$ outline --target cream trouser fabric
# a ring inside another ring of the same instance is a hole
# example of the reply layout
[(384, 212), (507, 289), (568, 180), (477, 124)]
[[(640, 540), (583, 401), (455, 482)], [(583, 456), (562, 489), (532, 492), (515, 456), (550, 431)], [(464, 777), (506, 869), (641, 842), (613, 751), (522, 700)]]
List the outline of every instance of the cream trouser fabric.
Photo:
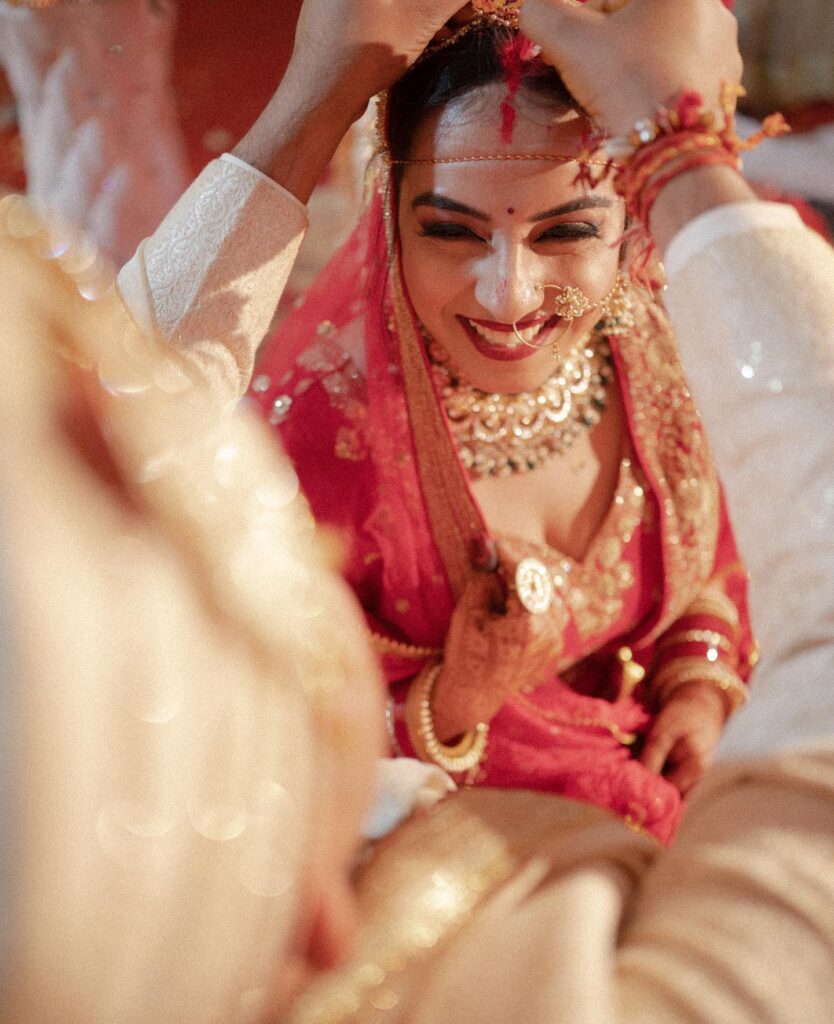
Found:
[(429, 815), (410, 821), (381, 846), (360, 884), (367, 922), (353, 961), (309, 992), (288, 1019), (293, 1024), (334, 1021), (494, 1024), (828, 1024), (834, 1004), (834, 749), (820, 749), (719, 769), (694, 800), (675, 846), (665, 852), (598, 810), (539, 794), (468, 790), (448, 799)]

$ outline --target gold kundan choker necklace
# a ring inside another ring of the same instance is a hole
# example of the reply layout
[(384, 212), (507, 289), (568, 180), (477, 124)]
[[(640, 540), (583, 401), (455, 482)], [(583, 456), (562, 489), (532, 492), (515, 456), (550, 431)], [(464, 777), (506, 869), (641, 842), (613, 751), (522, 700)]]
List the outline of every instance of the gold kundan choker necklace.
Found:
[(461, 460), (473, 479), (532, 471), (549, 457), (568, 451), (580, 433), (598, 423), (607, 401), (607, 388), (614, 376), (609, 345), (603, 337), (593, 334), (560, 359), (555, 371), (541, 387), (531, 391), (508, 394), (483, 392), (464, 380), (435, 340), (429, 340), (428, 350), (434, 375)]

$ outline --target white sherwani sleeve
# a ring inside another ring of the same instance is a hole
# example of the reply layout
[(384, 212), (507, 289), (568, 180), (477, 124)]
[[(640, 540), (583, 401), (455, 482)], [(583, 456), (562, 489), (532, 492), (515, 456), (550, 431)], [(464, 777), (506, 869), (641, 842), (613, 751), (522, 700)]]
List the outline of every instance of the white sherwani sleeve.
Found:
[(695, 220), (680, 232), (667, 251), (668, 305), (692, 389), (703, 416), (726, 491), (740, 549), (750, 571), (753, 621), (763, 651), (754, 679), (750, 705), (730, 722), (723, 745), (724, 754), (764, 753), (781, 746), (834, 734), (834, 536), (834, 249), (802, 224), (794, 210), (784, 205), (752, 202), (722, 206)]
[(786, 206), (752, 202), (719, 207), (689, 224), (667, 250), (668, 304), (695, 398), (699, 403), (728, 496), (730, 512), (750, 574), (753, 619), (763, 651), (747, 708), (731, 720), (721, 746), (725, 761), (712, 769), (693, 795), (675, 844), (647, 870), (623, 920), (617, 958), (620, 1018), (634, 1024), (800, 1024), (829, 1020), (834, 998), (834, 696), (834, 440), (834, 251)]
[(298, 199), (255, 169), (228, 154), (209, 164), (150, 238), (144, 242), (119, 274), (118, 287), (134, 318), (144, 327), (157, 329), (200, 372), (220, 399), (229, 400), (239, 397), (247, 387), (258, 347), (267, 331), (308, 225), (307, 210)]
[[(208, 166), (149, 240), (145, 241), (118, 277), (118, 288), (133, 316), (145, 329), (156, 329), (201, 372), (220, 401), (237, 399), (248, 384), (257, 351), (289, 277), (308, 224), (307, 210), (293, 195), (238, 158), (227, 154)], [(402, 758), (399, 762), (382, 761), (378, 768), (378, 800), (365, 826), (365, 836), (377, 838), (390, 831), (416, 808), (429, 806), (454, 786), (441, 770)]]

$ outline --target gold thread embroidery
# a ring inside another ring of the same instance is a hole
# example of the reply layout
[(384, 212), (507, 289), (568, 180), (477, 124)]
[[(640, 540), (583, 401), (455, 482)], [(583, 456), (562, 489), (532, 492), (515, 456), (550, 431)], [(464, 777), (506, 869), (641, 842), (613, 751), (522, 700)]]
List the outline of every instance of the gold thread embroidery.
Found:
[[(443, 416), (441, 405), (437, 400), (421, 337), (414, 324), (406, 298), (397, 255), (390, 279), (405, 394), (414, 441), (418, 472), (434, 540), (446, 568), (453, 593), (457, 599), (474, 572), (471, 556), (472, 542), (485, 533), (485, 524), (469, 490)], [(394, 236), (394, 218), (389, 208), (387, 219), (389, 252), (397, 252)], [(387, 202), (392, 202), (390, 189)]]
[(747, 701), (748, 697), (747, 689), (736, 672), (721, 662), (707, 662), (704, 658), (692, 657), (683, 657), (671, 660), (662, 667), (653, 681), (653, 687), (658, 697), (662, 701), (681, 686), (691, 682), (705, 682), (718, 687), (729, 702), (731, 712)]
[(424, 647), (392, 639), (376, 632), (370, 632), (370, 639), (373, 647), (380, 654), (388, 654), (418, 660), (438, 657), (442, 652), (440, 648)]
[(623, 389), (631, 406), (633, 429), (638, 454), (660, 500), (666, 605), (646, 641), (657, 639), (687, 608), (698, 589), (709, 578), (715, 555), (720, 513), (718, 480), (700, 421), (690, 395), (668, 323), (657, 306), (636, 310), (639, 322), (635, 331), (616, 341), (627, 378), (627, 386)]
[(619, 482), (608, 514), (583, 561), (578, 562), (563, 556), (547, 546), (520, 541), (516, 538), (502, 539), (501, 547), (519, 563), (531, 548), (535, 550), (536, 556), (550, 568), (555, 593), (548, 613), (555, 617), (554, 636), (562, 635), (571, 617), (582, 640), (605, 633), (616, 622), (622, 611), (626, 594), (634, 584), (635, 579), (632, 565), (623, 559), (623, 552), (640, 523), (646, 499), (645, 479), (629, 457), (621, 461)]
[(579, 635), (584, 639), (604, 633), (622, 612), (625, 596), (636, 581), (631, 563), (622, 559), (623, 552), (640, 523), (645, 502), (645, 488), (642, 476), (630, 459), (623, 459), (621, 473), (621, 485), (614, 499), (611, 517), (603, 527), (611, 526), (611, 533), (592, 546), (587, 557), (568, 574), (565, 600), (573, 615)]
[(526, 709), (534, 713), (539, 717), (558, 726), (572, 726), (580, 728), (593, 728), (606, 730), (623, 745), (628, 746), (633, 745), (638, 740), (638, 735), (621, 729), (617, 724), (604, 719), (599, 719), (583, 716), (574, 716), (562, 715), (558, 713), (541, 707), (523, 695), (517, 694), (514, 699)]

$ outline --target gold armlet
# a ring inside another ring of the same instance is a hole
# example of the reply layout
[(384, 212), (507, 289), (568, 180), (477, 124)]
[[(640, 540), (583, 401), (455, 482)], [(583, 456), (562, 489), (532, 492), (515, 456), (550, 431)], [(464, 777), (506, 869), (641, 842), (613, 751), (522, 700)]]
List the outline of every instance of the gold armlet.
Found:
[(431, 708), (431, 701), (435, 686), (443, 667), (442, 661), (429, 665), (420, 671), (410, 685), (405, 707), (405, 719), (410, 741), (416, 754), (421, 760), (433, 762), (450, 774), (468, 772), (477, 767), (483, 759), (488, 741), (489, 727), (488, 723), (480, 723), (472, 730), (464, 734), (458, 742), (453, 745), (444, 744), (436, 735)]

